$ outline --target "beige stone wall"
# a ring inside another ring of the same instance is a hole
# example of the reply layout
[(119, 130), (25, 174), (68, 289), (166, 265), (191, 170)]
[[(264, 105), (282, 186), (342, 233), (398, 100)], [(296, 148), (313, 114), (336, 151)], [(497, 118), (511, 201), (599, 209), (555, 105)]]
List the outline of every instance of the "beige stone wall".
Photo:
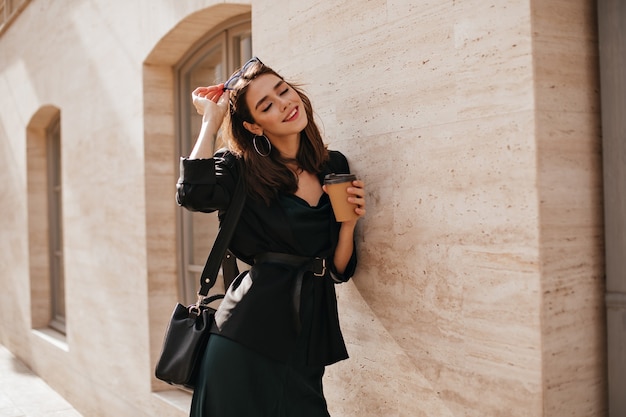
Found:
[[(256, 43), (269, 44), (267, 54), (278, 57), (279, 67), (308, 81), (332, 146), (345, 152), (370, 189), (368, 216), (361, 226), (361, 264), (356, 278), (339, 293), (352, 360), (328, 370), (330, 406), (340, 415), (575, 416), (605, 415), (601, 183), (595, 6), (589, 1), (532, 2), (508, 1), (487, 3), (480, 1), (433, 2), (371, 1), (366, 8), (355, 2), (312, 7), (277, 0), (270, 13), (256, 12)], [(281, 24), (281, 9), (294, 14), (293, 25)]]
[(602, 233), (602, 156), (599, 111), (597, 29), (595, 2), (571, 2), (562, 0), (550, 2), (533, 1), (534, 54), (535, 70), (536, 134), (540, 207), (539, 217), (542, 308), (541, 312), (544, 406), (547, 415), (596, 416), (606, 407), (606, 388), (604, 284)]
[[(605, 382), (600, 152), (595, 5), (589, 1), (429, 1), (381, 0), (358, 2), (259, 0), (230, 4), (214, 1), (33, 1), (0, 38), (0, 230), (0, 340), (87, 416), (184, 416), (189, 396), (171, 390), (151, 376), (164, 325), (177, 298), (174, 186), (175, 176), (173, 67), (198, 38), (227, 19), (252, 10), (254, 52), (289, 78), (306, 84), (331, 147), (343, 151), (369, 188), (368, 213), (358, 231), (360, 266), (353, 281), (338, 288), (340, 310), (351, 359), (327, 369), (325, 388), (333, 416), (605, 416)], [(60, 341), (32, 327), (40, 309), (35, 301), (41, 270), (42, 209), (27, 193), (40, 187), (37, 114), (48, 108), (60, 108), (62, 130), (68, 336)]]

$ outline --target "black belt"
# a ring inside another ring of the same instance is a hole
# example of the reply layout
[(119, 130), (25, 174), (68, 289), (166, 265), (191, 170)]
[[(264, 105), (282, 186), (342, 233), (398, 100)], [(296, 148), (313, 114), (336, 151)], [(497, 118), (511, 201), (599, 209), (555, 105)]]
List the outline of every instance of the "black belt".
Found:
[(284, 253), (266, 252), (259, 255), (254, 258), (255, 264), (267, 263), (291, 266), (297, 268), (297, 274), (294, 283), (293, 293), (294, 317), (294, 321), (299, 332), (301, 325), (300, 320), (300, 305), (303, 277), (306, 272), (312, 272), (314, 276), (321, 277), (325, 276), (327, 272), (326, 259), (319, 257), (309, 257), (294, 255)]

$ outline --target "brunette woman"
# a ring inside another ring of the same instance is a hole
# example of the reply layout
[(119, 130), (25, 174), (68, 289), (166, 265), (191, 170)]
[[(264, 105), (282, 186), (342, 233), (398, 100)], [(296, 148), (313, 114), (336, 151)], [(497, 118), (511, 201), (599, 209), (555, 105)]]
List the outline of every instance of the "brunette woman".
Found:
[[(327, 150), (314, 119), (310, 101), (300, 88), (291, 84), (257, 58), (252, 58), (224, 84), (198, 88), (192, 93), (194, 106), (203, 117), (201, 132), (190, 156), (182, 159), (177, 201), (189, 210), (208, 212), (219, 211), (220, 219), (228, 209), (238, 178), (242, 175), (246, 186), (246, 201), (229, 247), (238, 258), (251, 266), (250, 270), (239, 275), (228, 289), (217, 313), (192, 401), (191, 413), (192, 417), (318, 417), (329, 416), (322, 386), (324, 367), (348, 357), (339, 325), (334, 285), (348, 280), (353, 275), (356, 265), (354, 233), (358, 219), (366, 214), (364, 186), (361, 181), (353, 181), (345, 198), (356, 205), (357, 219), (341, 223), (336, 221), (323, 184), (323, 177), (330, 173), (349, 173), (348, 161), (341, 153)], [(215, 152), (216, 135), (223, 123), (222, 133), (228, 137), (228, 148)]]

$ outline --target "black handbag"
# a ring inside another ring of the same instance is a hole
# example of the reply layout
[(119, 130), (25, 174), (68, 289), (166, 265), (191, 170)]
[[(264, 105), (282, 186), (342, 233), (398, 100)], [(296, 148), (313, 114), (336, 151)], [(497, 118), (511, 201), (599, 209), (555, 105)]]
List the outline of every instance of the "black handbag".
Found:
[(209, 337), (215, 311), (209, 304), (224, 297), (223, 293), (207, 297), (210, 288), (215, 284), (221, 266), (226, 286), (234, 279), (231, 275), (238, 273), (236, 266), (236, 258), (227, 249), (229, 243), (244, 205), (245, 197), (245, 189), (243, 177), (240, 173), (235, 192), (225, 216), (200, 278), (200, 287), (197, 304), (186, 306), (179, 303), (175, 307), (165, 334), (162, 351), (155, 370), (155, 376), (159, 379), (173, 385), (181, 385), (187, 388), (193, 389), (197, 380), (198, 372)]

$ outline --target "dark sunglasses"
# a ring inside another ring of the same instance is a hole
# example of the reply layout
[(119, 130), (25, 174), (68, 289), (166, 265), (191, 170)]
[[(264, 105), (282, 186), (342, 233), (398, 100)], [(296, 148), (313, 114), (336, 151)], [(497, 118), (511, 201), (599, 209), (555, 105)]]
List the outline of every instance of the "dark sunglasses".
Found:
[(249, 60), (237, 71), (224, 83), (224, 90), (234, 90), (234, 87), (241, 77), (246, 71), (248, 69), (253, 65), (257, 63), (263, 65), (259, 58), (253, 57)]

